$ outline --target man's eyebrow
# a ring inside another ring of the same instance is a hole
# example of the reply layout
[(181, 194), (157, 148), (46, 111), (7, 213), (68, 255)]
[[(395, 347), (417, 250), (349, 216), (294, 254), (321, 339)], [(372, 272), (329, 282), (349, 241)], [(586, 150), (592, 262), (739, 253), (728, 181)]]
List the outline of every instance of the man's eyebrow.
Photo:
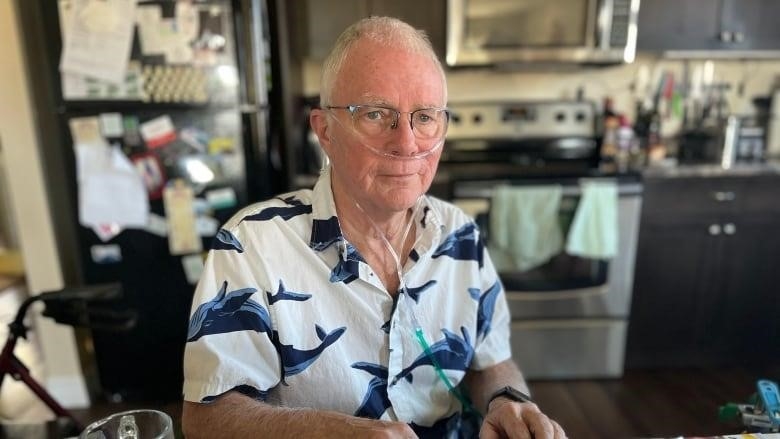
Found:
[[(355, 103), (355, 105), (369, 105), (376, 106), (385, 107), (397, 110), (396, 106), (383, 98), (369, 95), (362, 96), (363, 101), (361, 102)], [(431, 103), (424, 103), (422, 104), (415, 105), (412, 111), (421, 109), (438, 108), (445, 108)]]

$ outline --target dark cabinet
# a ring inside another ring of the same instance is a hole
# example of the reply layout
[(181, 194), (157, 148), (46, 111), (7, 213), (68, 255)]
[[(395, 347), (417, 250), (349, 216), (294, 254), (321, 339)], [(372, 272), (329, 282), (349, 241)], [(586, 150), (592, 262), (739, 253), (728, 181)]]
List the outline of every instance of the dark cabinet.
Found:
[(406, 0), (332, 0), (328, 1), (316, 0), (296, 0), (296, 3), (304, 3), (307, 10), (307, 25), (308, 35), (306, 39), (306, 55), (312, 59), (321, 60), (326, 57), (341, 32), (349, 25), (363, 17), (372, 16), (392, 16), (403, 20), (416, 28), (424, 30), (430, 39), (435, 50), (440, 59), (444, 59), (445, 49), (445, 36), (446, 4), (445, 0), (428, 0), (424, 1)]
[(780, 352), (775, 345), (780, 336), (780, 268), (775, 261), (780, 255), (780, 176), (699, 178), (648, 178), (645, 182), (644, 202), (637, 256), (633, 299), (626, 353), (626, 367), (678, 367), (723, 365), (757, 361), (780, 361)]
[(769, 51), (780, 50), (780, 28), (776, 24), (780, 11), (780, 2), (773, 0), (652, 0), (641, 3), (639, 14), (637, 45), (638, 50), (657, 51), (721, 51), (725, 56), (730, 52), (740, 52), (741, 55), (748, 56), (750, 51)]

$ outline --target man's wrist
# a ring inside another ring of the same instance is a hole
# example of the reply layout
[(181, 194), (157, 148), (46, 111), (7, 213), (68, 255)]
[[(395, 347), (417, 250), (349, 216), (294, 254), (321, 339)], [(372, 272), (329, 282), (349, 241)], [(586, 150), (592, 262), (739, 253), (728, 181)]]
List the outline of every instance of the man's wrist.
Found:
[(527, 394), (513, 387), (509, 386), (505, 386), (492, 394), (488, 400), (487, 407), (488, 411), (493, 401), (500, 399), (505, 399), (511, 401), (523, 403), (528, 402), (534, 403), (533, 399)]

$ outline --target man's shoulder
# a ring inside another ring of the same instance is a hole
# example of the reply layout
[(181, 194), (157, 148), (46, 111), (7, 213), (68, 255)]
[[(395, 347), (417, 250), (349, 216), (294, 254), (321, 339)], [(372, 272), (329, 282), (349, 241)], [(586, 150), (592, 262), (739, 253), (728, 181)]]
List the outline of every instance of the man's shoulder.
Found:
[(257, 223), (270, 220), (276, 217), (282, 217), (286, 219), (290, 219), (302, 215), (311, 213), (312, 209), (312, 189), (303, 189), (278, 195), (266, 200), (254, 203), (243, 208), (236, 213), (224, 224), (222, 228), (231, 231), (237, 230), (242, 224)]
[(457, 228), (463, 225), (474, 222), (474, 220), (461, 209), (450, 202), (429, 195), (427, 198), (428, 204), (434, 212), (441, 223), (443, 225), (448, 228)]

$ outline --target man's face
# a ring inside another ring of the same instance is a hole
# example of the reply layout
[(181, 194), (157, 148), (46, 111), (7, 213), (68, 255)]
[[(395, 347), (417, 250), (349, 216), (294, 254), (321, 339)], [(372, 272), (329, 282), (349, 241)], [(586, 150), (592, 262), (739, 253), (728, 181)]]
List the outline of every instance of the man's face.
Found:
[[(427, 191), (433, 179), (441, 153), (441, 148), (423, 158), (411, 159), (407, 156), (427, 150), (444, 139), (419, 140), (410, 126), (408, 113), (400, 114), (397, 127), (381, 138), (373, 138), (360, 135), (353, 128), (350, 112), (345, 110), (321, 111), (312, 118), (312, 124), (332, 163), (333, 191), (337, 201), (352, 198), (365, 208), (378, 213), (389, 213), (402, 211), (412, 206), (419, 196)], [(368, 41), (361, 41), (352, 48), (336, 80), (330, 105), (336, 106), (359, 105), (377, 105), (405, 112), (421, 109), (445, 106), (446, 90), (440, 73), (432, 61), (423, 56), (377, 45)], [(406, 158), (400, 159), (378, 154), (365, 147), (366, 143), (375, 149)]]

